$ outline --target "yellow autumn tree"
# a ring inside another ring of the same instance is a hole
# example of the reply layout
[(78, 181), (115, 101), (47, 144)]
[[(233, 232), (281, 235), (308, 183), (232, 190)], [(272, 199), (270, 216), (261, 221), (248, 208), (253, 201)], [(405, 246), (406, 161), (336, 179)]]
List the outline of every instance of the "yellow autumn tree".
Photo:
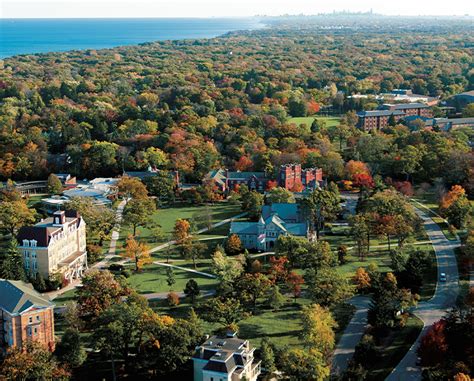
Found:
[(141, 270), (144, 265), (152, 262), (149, 250), (149, 247), (145, 244), (136, 240), (131, 234), (127, 239), (125, 248), (124, 257), (132, 259), (135, 263), (135, 270), (137, 271)]
[(371, 280), (370, 276), (364, 268), (360, 267), (356, 270), (356, 272), (353, 278), (354, 282), (356, 286), (359, 291), (363, 291), (367, 290), (370, 286), (371, 284)]
[(302, 329), (301, 338), (303, 341), (306, 348), (315, 350), (321, 353), (325, 358), (329, 358), (335, 345), (335, 336), (334, 329), (338, 326), (329, 309), (323, 307), (318, 304), (313, 304), (308, 306), (304, 306), (302, 310)]

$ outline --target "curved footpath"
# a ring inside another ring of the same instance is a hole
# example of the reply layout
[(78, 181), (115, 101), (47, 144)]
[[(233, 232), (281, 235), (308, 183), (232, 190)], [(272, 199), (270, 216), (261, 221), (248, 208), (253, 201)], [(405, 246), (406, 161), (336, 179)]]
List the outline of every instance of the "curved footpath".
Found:
[(424, 327), (417, 339), (405, 356), (386, 379), (386, 381), (421, 380), (421, 368), (416, 365), (417, 359), (416, 351), (423, 336), (432, 325), (446, 315), (447, 311), (455, 305), (459, 289), (458, 283), (459, 279), (457, 263), (454, 249), (460, 245), (459, 241), (450, 241), (446, 238), (438, 225), (430, 218), (428, 214), (416, 208), (417, 214), (422, 218), (427, 234), (434, 248), (437, 260), (438, 270), (438, 279), (441, 272), (445, 272), (447, 276), (447, 282), (441, 282), (438, 281), (434, 295), (430, 300), (420, 303), (412, 312), (423, 321)]
[(356, 307), (356, 312), (347, 326), (337, 345), (333, 355), (332, 368), (332, 373), (335, 375), (341, 375), (347, 370), (348, 365), (354, 354), (356, 345), (359, 343), (367, 325), (367, 316), (371, 298), (366, 296), (356, 296), (348, 300), (350, 304)]

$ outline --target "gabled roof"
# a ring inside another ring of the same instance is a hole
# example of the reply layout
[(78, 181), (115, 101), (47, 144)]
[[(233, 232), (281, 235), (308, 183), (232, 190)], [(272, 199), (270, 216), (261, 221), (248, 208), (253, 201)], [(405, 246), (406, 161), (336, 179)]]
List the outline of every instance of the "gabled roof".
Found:
[(231, 234), (242, 234), (253, 235), (257, 235), (258, 231), (258, 223), (256, 222), (231, 222), (230, 231)]
[(28, 309), (32, 307), (37, 308), (46, 308), (55, 306), (51, 302), (35, 291), (31, 285), (21, 281), (0, 279), (0, 308), (11, 314), (20, 314)]
[(267, 220), (271, 215), (276, 214), (282, 220), (286, 222), (293, 221), (301, 221), (300, 209), (300, 205), (296, 203), (274, 203), (270, 205), (264, 205), (262, 209), (262, 219)]

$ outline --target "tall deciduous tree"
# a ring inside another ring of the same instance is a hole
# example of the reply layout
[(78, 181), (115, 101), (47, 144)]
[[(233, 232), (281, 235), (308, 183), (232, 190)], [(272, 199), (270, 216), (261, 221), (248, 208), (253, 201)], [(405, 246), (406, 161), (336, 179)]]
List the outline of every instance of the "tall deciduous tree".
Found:
[(22, 200), (17, 201), (4, 201), (0, 202), (0, 229), (4, 229), (8, 231), (13, 237), (19, 228), (26, 225), (31, 224), (35, 221), (35, 210), (28, 208), (27, 204)]
[(103, 271), (93, 270), (85, 275), (82, 280), (82, 286), (76, 290), (77, 294), (80, 314), (84, 317), (91, 318), (96, 318), (106, 309), (112, 305), (121, 301), (123, 297), (129, 295), (130, 290), (121, 283), (107, 270)]
[(305, 277), (305, 281), (308, 286), (308, 294), (313, 301), (325, 307), (332, 307), (342, 302), (352, 296), (353, 292), (352, 288), (345, 277), (345, 276), (337, 272), (337, 270), (330, 268), (322, 268), (316, 274), (310, 269), (306, 270)]
[(127, 198), (138, 199), (146, 199), (148, 196), (148, 191), (146, 187), (140, 179), (134, 177), (124, 176), (120, 178), (120, 179), (117, 185), (120, 194)]
[(133, 199), (129, 201), (126, 205), (124, 209), (123, 218), (124, 224), (132, 227), (133, 231), (133, 236), (136, 236), (137, 232), (137, 228), (142, 227), (146, 227), (151, 226), (153, 221), (152, 216), (156, 211), (156, 207), (155, 203), (152, 199), (146, 198), (141, 199)]
[(59, 178), (54, 174), (50, 174), (48, 177), (47, 182), (47, 189), (48, 193), (54, 195), (61, 194), (63, 190), (63, 186)]
[(128, 236), (125, 248), (124, 256), (133, 260), (135, 264), (135, 271), (141, 270), (145, 264), (148, 264), (152, 262), (148, 246), (142, 242), (137, 241), (133, 236)]
[(328, 359), (335, 345), (335, 335), (334, 330), (337, 326), (337, 324), (329, 310), (317, 304), (304, 306), (302, 310), (302, 329), (301, 338), (304, 344), (308, 348), (315, 349), (323, 354)]
[(28, 340), (22, 347), (14, 348), (8, 352), (0, 368), (0, 377), (3, 377), (7, 380), (57, 380), (62, 381), (69, 380), (70, 374), (65, 368), (58, 364), (50, 351), (38, 342)]

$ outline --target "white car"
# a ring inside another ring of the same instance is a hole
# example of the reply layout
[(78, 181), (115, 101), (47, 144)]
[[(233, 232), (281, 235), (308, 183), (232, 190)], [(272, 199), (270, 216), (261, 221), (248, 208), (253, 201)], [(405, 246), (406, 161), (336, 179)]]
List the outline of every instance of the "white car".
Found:
[(439, 280), (441, 281), (439, 282), (446, 282), (447, 280), (447, 278), (446, 273), (441, 273), (440, 276)]

